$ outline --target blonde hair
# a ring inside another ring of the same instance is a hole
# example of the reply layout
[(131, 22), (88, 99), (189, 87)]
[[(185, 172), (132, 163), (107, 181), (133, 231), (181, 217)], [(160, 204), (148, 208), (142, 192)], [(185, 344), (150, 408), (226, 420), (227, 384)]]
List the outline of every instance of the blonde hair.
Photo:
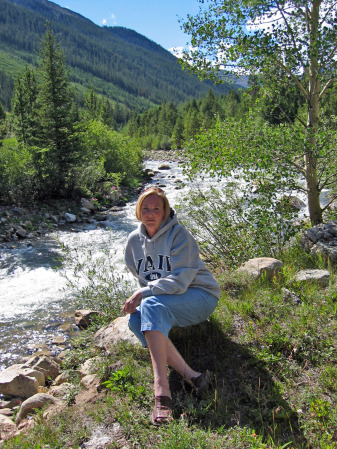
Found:
[(141, 220), (141, 211), (142, 205), (144, 201), (148, 196), (153, 195), (157, 196), (162, 199), (164, 208), (165, 215), (164, 217), (164, 221), (166, 221), (170, 215), (170, 206), (167, 198), (164, 191), (160, 188), (154, 186), (147, 189), (143, 192), (142, 192), (137, 201), (136, 206), (135, 213), (136, 217), (140, 222)]

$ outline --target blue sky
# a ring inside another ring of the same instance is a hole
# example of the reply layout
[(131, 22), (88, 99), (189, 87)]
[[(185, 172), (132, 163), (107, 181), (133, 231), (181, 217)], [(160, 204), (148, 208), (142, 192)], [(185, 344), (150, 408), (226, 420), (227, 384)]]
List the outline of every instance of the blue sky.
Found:
[(152, 40), (167, 49), (175, 47), (185, 47), (189, 40), (189, 36), (183, 33), (179, 19), (186, 19), (187, 14), (195, 15), (198, 12), (200, 4), (197, 0), (52, 0), (54, 3), (78, 13), (89, 19), (98, 25), (115, 26), (120, 26), (132, 29)]

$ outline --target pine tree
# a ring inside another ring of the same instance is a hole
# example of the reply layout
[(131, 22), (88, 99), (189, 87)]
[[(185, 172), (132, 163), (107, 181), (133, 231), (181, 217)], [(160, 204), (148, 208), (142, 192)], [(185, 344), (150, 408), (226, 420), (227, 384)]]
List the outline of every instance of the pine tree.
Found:
[(179, 149), (183, 147), (184, 141), (184, 127), (182, 117), (179, 115), (176, 121), (173, 131), (172, 137), (173, 143), (175, 148)]
[(46, 188), (51, 195), (61, 196), (67, 193), (72, 189), (71, 180), (71, 172), (77, 158), (77, 138), (75, 130), (75, 110), (73, 102), (74, 94), (70, 84), (69, 71), (66, 66), (64, 55), (47, 22), (47, 30), (41, 45), (39, 70), (41, 79), (41, 85), (39, 95), (40, 124), (41, 128), (39, 146), (44, 148), (44, 158), (45, 178), (47, 182)]
[(0, 140), (4, 138), (5, 136), (7, 131), (6, 126), (6, 112), (4, 107), (1, 101), (0, 102)]
[(39, 130), (40, 130), (40, 126), (38, 118), (37, 106), (38, 88), (36, 77), (34, 71), (27, 66), (26, 67), (24, 73), (17, 78), (14, 89), (14, 93), (12, 101), (12, 107), (14, 127), (18, 139), (27, 145), (33, 145), (36, 143)]
[(86, 111), (86, 117), (93, 120), (97, 119), (98, 107), (98, 98), (96, 92), (95, 92), (93, 87), (91, 87), (86, 93), (84, 99), (84, 104)]
[(98, 115), (101, 121), (105, 124), (111, 128), (114, 128), (115, 123), (113, 115), (113, 111), (111, 103), (108, 98), (102, 98), (100, 102), (99, 103), (99, 113)]
[(6, 117), (6, 113), (2, 103), (0, 101), (0, 121), (5, 119)]
[(215, 123), (219, 108), (218, 107), (218, 102), (212, 90), (209, 90), (207, 94), (203, 100), (201, 102), (200, 110), (204, 127), (207, 128), (211, 128)]

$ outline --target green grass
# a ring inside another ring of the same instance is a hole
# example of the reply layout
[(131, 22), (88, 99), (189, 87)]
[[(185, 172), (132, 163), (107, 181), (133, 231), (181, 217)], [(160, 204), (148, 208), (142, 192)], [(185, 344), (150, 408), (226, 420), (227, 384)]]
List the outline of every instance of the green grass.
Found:
[[(322, 261), (315, 261), (297, 249), (282, 255), (285, 265), (283, 274), (272, 282), (261, 280), (252, 282), (233, 273), (219, 273), (218, 278), (223, 291), (219, 305), (210, 320), (199, 325), (172, 331), (171, 338), (188, 362), (198, 370), (211, 369), (214, 373), (213, 387), (204, 398), (198, 399), (176, 373), (168, 371), (174, 404), (174, 421), (157, 429), (150, 425), (150, 416), (153, 405), (153, 379), (148, 351), (125, 344), (118, 345), (100, 369), (102, 379), (107, 381), (104, 395), (94, 404), (80, 410), (74, 405), (47, 421), (39, 416), (37, 425), (28, 433), (4, 443), (3, 449), (80, 448), (98, 426), (104, 426), (107, 432), (118, 425), (118, 432), (108, 447), (115, 448), (123, 447), (172, 449), (181, 448), (229, 448), (291, 448), (326, 449), (337, 448), (337, 328), (336, 324), (337, 308), (336, 274), (330, 267), (331, 279), (328, 287), (322, 288), (317, 285), (291, 285), (292, 274), (301, 269), (322, 267)], [(72, 364), (76, 366), (79, 350), (84, 350), (88, 357), (95, 353), (90, 346), (91, 339), (82, 334), (78, 344), (74, 341), (74, 358)], [(283, 286), (295, 292), (302, 302), (297, 306), (283, 296)], [(89, 348), (85, 351), (86, 341)]]
[(24, 55), (20, 53), (13, 50), (7, 52), (1, 49), (0, 50), (0, 70), (4, 71), (15, 79), (18, 75), (23, 73), (26, 64), (31, 66), (33, 59), (35, 63), (38, 58), (32, 58), (32, 61), (25, 60)]

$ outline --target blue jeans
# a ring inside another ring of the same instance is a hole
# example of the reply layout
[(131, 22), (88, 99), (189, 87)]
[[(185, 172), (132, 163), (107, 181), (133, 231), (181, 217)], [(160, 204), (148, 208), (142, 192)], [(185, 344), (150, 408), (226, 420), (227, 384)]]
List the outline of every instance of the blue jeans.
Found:
[(137, 308), (135, 313), (129, 315), (129, 326), (132, 331), (138, 338), (145, 348), (147, 345), (143, 332), (153, 330), (161, 331), (167, 337), (172, 327), (184, 327), (197, 324), (207, 319), (215, 309), (219, 300), (213, 295), (200, 288), (190, 288), (182, 294), (162, 295), (148, 297), (142, 300), (141, 304)]

